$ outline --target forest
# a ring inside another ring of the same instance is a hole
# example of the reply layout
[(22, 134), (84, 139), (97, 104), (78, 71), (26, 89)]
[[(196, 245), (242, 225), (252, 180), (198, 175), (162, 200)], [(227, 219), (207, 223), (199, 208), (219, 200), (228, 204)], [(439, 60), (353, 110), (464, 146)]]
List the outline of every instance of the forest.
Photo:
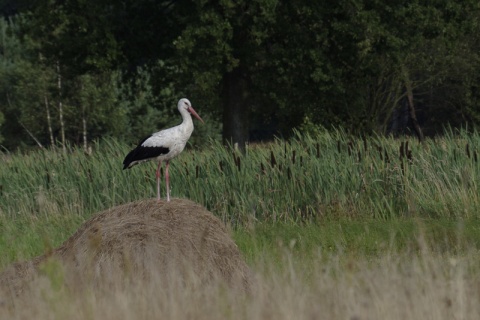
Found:
[(274, 137), (289, 138), (297, 131), (308, 133), (340, 128), (353, 135), (411, 135), (422, 141), (425, 137), (443, 134), (445, 127), (473, 130), (480, 122), (480, 3), (474, 0), (414, 1), (343, 0), (337, 1), (219, 0), (173, 0), (167, 1), (133, 0), (52, 0), (22, 1), (4, 0), (0, 5), (0, 144), (3, 151), (74, 145), (87, 149), (91, 142), (108, 136), (131, 144), (155, 130), (179, 123), (180, 118), (175, 107), (179, 98), (188, 97), (205, 121), (205, 125), (198, 125), (191, 143), (198, 146), (212, 139), (244, 146), (249, 142), (270, 140)]

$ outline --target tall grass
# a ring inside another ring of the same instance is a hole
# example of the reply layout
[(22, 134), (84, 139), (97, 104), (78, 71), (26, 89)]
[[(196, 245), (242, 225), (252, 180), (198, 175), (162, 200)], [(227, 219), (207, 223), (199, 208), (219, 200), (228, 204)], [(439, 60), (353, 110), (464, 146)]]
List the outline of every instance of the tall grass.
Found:
[[(0, 319), (214, 319), (443, 319), (478, 319), (480, 315), (480, 289), (478, 275), (478, 256), (475, 252), (464, 257), (443, 256), (423, 250), (420, 255), (396, 254), (386, 254), (372, 260), (359, 257), (351, 258), (344, 253), (336, 253), (325, 258), (318, 256), (308, 265), (298, 264), (286, 250), (282, 257), (282, 268), (278, 268), (267, 261), (258, 258), (255, 264), (256, 276), (251, 291), (246, 293), (233, 290), (214, 280), (206, 286), (195, 281), (195, 275), (187, 282), (180, 281), (174, 276), (162, 281), (154, 277), (145, 281), (129, 282), (125, 286), (101, 287), (94, 290), (78, 290), (63, 285), (61, 273), (45, 270), (39, 278), (30, 285), (32, 289), (11, 304), (6, 302), (0, 305)], [(113, 278), (117, 277), (120, 283), (125, 283), (121, 275), (112, 274)]]
[[(241, 225), (256, 221), (294, 221), (341, 216), (385, 218), (409, 216), (473, 218), (479, 215), (480, 203), (478, 149), (480, 138), (479, 133), (448, 132), (441, 138), (428, 140), (422, 144), (412, 139), (397, 139), (381, 137), (354, 138), (339, 130), (334, 132), (325, 132), (315, 137), (298, 134), (288, 141), (278, 139), (268, 144), (250, 144), (244, 155), (213, 141), (203, 150), (188, 150), (172, 161), (170, 168), (172, 196), (189, 198), (202, 204), (216, 214), (234, 225)], [(87, 215), (106, 208), (137, 199), (155, 196), (155, 163), (146, 163), (122, 172), (122, 160), (131, 147), (117, 141), (104, 140), (95, 144), (91, 156), (79, 149), (71, 147), (66, 155), (59, 150), (40, 150), (26, 154), (1, 154), (2, 165), (0, 169), (0, 214), (11, 216), (73, 213)], [(162, 180), (162, 194), (166, 193)]]

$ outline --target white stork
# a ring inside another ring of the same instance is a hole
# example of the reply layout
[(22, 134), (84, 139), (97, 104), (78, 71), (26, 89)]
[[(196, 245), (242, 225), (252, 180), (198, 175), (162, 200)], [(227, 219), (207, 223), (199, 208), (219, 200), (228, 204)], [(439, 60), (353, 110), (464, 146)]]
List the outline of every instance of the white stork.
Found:
[(182, 152), (194, 129), (191, 114), (203, 123), (203, 121), (193, 108), (189, 100), (185, 98), (179, 100), (178, 104), (178, 108), (183, 120), (181, 124), (177, 126), (154, 133), (150, 136), (141, 141), (137, 147), (128, 153), (123, 162), (123, 169), (127, 169), (137, 164), (144, 162), (153, 160), (158, 162), (158, 166), (156, 171), (157, 191), (157, 199), (160, 200), (160, 169), (163, 161), (166, 161), (166, 167), (165, 174), (167, 194), (167, 201), (170, 201), (169, 176), (169, 161)]

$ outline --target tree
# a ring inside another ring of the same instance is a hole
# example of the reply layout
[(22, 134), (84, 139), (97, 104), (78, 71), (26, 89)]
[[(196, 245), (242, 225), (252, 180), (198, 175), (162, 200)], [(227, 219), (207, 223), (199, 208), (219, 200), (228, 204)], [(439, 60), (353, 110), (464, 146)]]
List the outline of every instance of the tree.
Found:
[[(463, 94), (454, 98), (453, 91), (444, 89), (457, 87), (472, 75), (477, 74), (480, 66), (478, 50), (473, 43), (478, 43), (479, 19), (480, 4), (475, 1), (467, 1), (461, 4), (452, 1), (440, 3), (434, 6), (418, 1), (410, 2), (407, 6), (399, 5), (390, 13), (383, 17), (384, 24), (389, 26), (389, 32), (388, 36), (395, 45), (387, 52), (392, 57), (400, 77), (398, 81), (403, 82), (410, 118), (411, 125), (418, 138), (422, 141), (423, 133), (419, 122), (432, 134), (442, 131), (446, 123), (455, 124), (456, 119), (464, 118), (459, 111), (463, 109), (471, 92), (467, 93), (472, 86), (464, 86)], [(417, 122), (416, 110), (420, 115)], [(438, 116), (445, 114), (445, 118)]]
[[(59, 118), (60, 130), (63, 134), (62, 143), (66, 140), (82, 143), (87, 148), (87, 141), (101, 135), (125, 136), (125, 132), (132, 130), (135, 136), (158, 128), (158, 122), (167, 123), (171, 119), (168, 115), (176, 101), (171, 103), (173, 92), (168, 77), (175, 74), (175, 70), (165, 65), (166, 70), (171, 72), (162, 83), (156, 84), (151, 75), (163, 77), (161, 69), (165, 64), (158, 59), (167, 51), (163, 41), (151, 41), (156, 37), (172, 37), (168, 27), (172, 25), (172, 19), (168, 14), (172, 7), (173, 1), (119, 1), (101, 0), (93, 3), (77, 0), (58, 1), (54, 0), (42, 0), (31, 7), (30, 22), (25, 29), (25, 34), (35, 39), (38, 44), (39, 55), (45, 58), (42, 62), (46, 66), (53, 66), (57, 76), (56, 81), (57, 87), (53, 98), (57, 106), (56, 111)], [(146, 14), (153, 15), (158, 14), (154, 24), (144, 19)], [(145, 123), (145, 118), (157, 124), (153, 125)], [(132, 120), (129, 126), (126, 121), (127, 117)], [(108, 125), (108, 121), (115, 125)]]
[(178, 63), (186, 74), (191, 74), (195, 87), (192, 91), (197, 91), (199, 96), (208, 96), (208, 92), (218, 92), (218, 99), (212, 98), (208, 100), (222, 105), (223, 123), (223, 138), (225, 142), (236, 144), (243, 150), (248, 139), (249, 127), (249, 116), (252, 105), (255, 100), (255, 91), (252, 85), (252, 74), (255, 68), (258, 55), (265, 55), (263, 41), (268, 35), (268, 27), (275, 19), (275, 7), (278, 1), (268, 0), (260, 1), (220, 1), (219, 3), (211, 1), (195, 1), (190, 16), (188, 24), (175, 42), (179, 55)]
[(43, 69), (37, 65), (31, 62), (32, 56), (32, 50), (31, 43), (26, 42), (22, 44), (19, 37), (19, 29), (21, 24), (24, 23), (25, 17), (19, 16), (8, 20), (0, 19), (1, 40), (0, 69), (0, 102), (1, 110), (6, 120), (4, 125), (1, 129), (5, 139), (4, 146), (8, 148), (15, 147), (21, 142), (37, 140), (40, 144), (44, 143), (42, 142), (39, 134), (44, 128), (38, 120), (39, 115), (44, 115), (44, 106), (43, 101), (47, 94), (44, 84), (47, 75)]

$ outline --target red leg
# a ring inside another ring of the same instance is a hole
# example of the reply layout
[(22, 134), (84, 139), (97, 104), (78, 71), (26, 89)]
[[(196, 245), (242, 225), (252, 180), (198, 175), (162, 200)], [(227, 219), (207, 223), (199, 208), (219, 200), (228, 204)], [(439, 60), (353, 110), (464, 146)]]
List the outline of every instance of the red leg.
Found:
[(158, 164), (158, 166), (156, 172), (157, 188), (157, 200), (160, 200), (160, 171), (162, 162), (160, 161)]
[(166, 180), (167, 196), (167, 201), (170, 201), (170, 196), (169, 179), (169, 161), (166, 161), (166, 169), (165, 176)]

